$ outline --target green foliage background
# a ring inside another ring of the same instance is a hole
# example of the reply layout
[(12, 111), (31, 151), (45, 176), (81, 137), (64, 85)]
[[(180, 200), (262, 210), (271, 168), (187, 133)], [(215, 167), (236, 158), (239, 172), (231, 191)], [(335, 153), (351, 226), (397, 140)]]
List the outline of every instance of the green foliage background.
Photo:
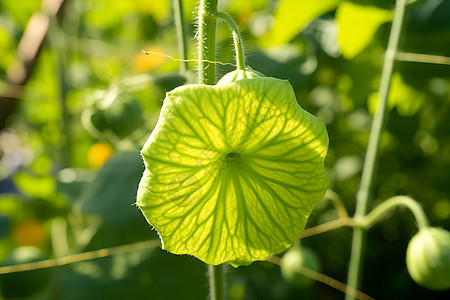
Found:
[[(19, 98), (13, 99), (16, 110), (5, 119), (0, 138), (0, 263), (20, 246), (36, 246), (44, 257), (55, 257), (150, 239), (157, 238), (133, 203), (143, 167), (138, 153), (156, 122), (165, 92), (193, 79), (193, 71), (182, 76), (178, 73), (179, 63), (154, 55), (145, 57), (141, 48), (177, 57), (178, 50), (170, 0), (80, 0), (66, 1), (58, 17), (51, 19), (47, 37), (36, 60), (36, 64)], [(249, 65), (266, 75), (289, 80), (302, 107), (325, 120), (330, 135), (330, 147), (326, 162), (331, 187), (343, 200), (349, 212), (353, 210), (379, 82), (384, 51), (387, 43), (394, 0), (374, 1), (222, 0), (219, 8), (231, 14), (242, 29)], [(396, 62), (389, 100), (389, 115), (383, 136), (374, 192), (373, 206), (394, 195), (406, 194), (421, 202), (433, 226), (450, 229), (450, 66), (410, 62)], [(158, 248), (48, 269), (48, 279), (38, 288), (29, 288), (28, 299), (133, 299), (141, 297), (156, 299), (205, 299), (207, 295), (206, 267), (194, 258), (167, 254)], [(405, 252), (408, 241), (417, 230), (412, 215), (406, 211), (398, 211), (369, 231), (362, 290), (371, 296), (382, 299), (445, 299), (445, 292), (432, 292), (419, 287), (410, 279), (405, 266)], [(399, 49), (404, 52), (450, 56), (450, 2), (443, 0), (420, 0), (408, 5)], [(283, 280), (279, 268), (265, 261), (231, 270), (228, 274), (229, 299), (295, 299), (299, 297), (341, 299), (341, 293), (319, 283), (304, 289), (295, 288)], [(141, 105), (143, 121), (125, 137), (118, 138), (113, 132), (92, 132), (82, 121), (83, 114), (92, 109), (95, 100), (118, 90), (132, 96)], [(0, 8), (0, 101), (6, 101), (8, 72), (19, 60), (16, 50), (32, 14), (41, 9), (41, 0), (15, 1), (1, 0)], [(302, 243), (316, 251), (321, 259), (323, 273), (345, 282), (351, 243), (351, 228), (340, 229), (305, 239)], [(88, 163), (88, 152), (98, 141), (111, 144), (115, 154), (99, 170)], [(218, 30), (218, 61), (232, 62), (234, 54), (229, 28), (222, 23)], [(190, 58), (195, 58), (194, 13), (196, 0), (184, 2)], [(308, 223), (309, 227), (334, 219), (338, 214), (325, 202), (316, 208)], [(22, 284), (19, 277), (17, 286), (2, 287), (3, 298), (14, 297), (14, 290), (27, 289), (28, 279)], [(233, 68), (218, 65), (218, 74), (224, 74)], [(41, 277), (37, 271), (29, 271), (29, 276)]]

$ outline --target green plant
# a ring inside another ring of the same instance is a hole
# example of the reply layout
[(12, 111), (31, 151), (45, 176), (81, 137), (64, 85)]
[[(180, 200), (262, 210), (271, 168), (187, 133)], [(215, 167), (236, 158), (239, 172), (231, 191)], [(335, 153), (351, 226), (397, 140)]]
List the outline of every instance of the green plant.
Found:
[[(450, 101), (448, 1), (343, 0), (244, 0), (72, 1), (49, 0), (40, 2), (4, 1), (0, 4), (0, 185), (0, 299), (27, 294), (30, 299), (204, 299), (209, 294), (214, 299), (247, 300), (315, 298), (342, 292), (349, 298), (445, 298), (448, 285), (448, 222), (450, 215), (449, 105)], [(39, 255), (31, 262), (4, 260), (25, 248), (29, 244)], [(393, 209), (402, 206), (413, 214), (399, 214)], [(196, 11), (197, 28), (187, 20)], [(209, 270), (210, 292), (206, 283), (205, 261)], [(145, 217), (155, 227), (151, 231)]]
[[(279, 253), (293, 245), (312, 209), (323, 195), (327, 186), (327, 178), (322, 167), (328, 143), (324, 127), (297, 106), (289, 85), (247, 70), (243, 53), (241, 36), (234, 21), (225, 13), (217, 11), (217, 0), (201, 0), (198, 10), (198, 30), (199, 84), (180, 87), (167, 94), (158, 124), (142, 150), (146, 170), (140, 184), (137, 203), (150, 223), (159, 232), (164, 249), (176, 254), (190, 254), (214, 266), (228, 261), (233, 266), (246, 265), (270, 255)], [(404, 0), (397, 0), (388, 46), (385, 54), (376, 112), (373, 121), (357, 200), (356, 213), (351, 224), (354, 228), (353, 243), (348, 278), (347, 296), (352, 299), (351, 288), (358, 289), (367, 227), (395, 205), (404, 205), (414, 212), (421, 228), (427, 228), (428, 222), (421, 209), (413, 199), (399, 197), (387, 201), (366, 216), (386, 109), (387, 98), (406, 4)], [(215, 87), (207, 86), (215, 83), (215, 39), (217, 19), (225, 20), (232, 29), (236, 55), (237, 70), (224, 76)], [(211, 299), (224, 299), (221, 269), (211, 268)], [(387, 13), (377, 23), (389, 20), (391, 15)], [(420, 280), (419, 275), (412, 275), (421, 284), (430, 280)], [(440, 251), (449, 252), (446, 246), (437, 246)], [(285, 261), (296, 252), (291, 248)], [(409, 265), (416, 263), (409, 257)], [(445, 289), (447, 278), (444, 285), (436, 285)], [(445, 259), (434, 255), (437, 260)]]

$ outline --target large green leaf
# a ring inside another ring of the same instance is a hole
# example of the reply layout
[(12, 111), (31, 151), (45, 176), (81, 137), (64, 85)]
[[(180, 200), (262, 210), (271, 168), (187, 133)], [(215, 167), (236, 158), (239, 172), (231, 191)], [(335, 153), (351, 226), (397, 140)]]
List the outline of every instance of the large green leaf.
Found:
[(274, 26), (268, 31), (266, 35), (261, 41), (266, 45), (280, 45), (288, 42), (293, 38), (307, 25), (315, 18), (335, 8), (339, 1), (340, 0), (323, 0), (319, 1), (299, 0), (281, 0), (276, 10), (274, 20)]
[(81, 209), (85, 213), (93, 214), (101, 216), (103, 220), (115, 228), (119, 228), (123, 230), (131, 224), (139, 225), (140, 216), (132, 206), (135, 198), (135, 192), (141, 175), (143, 170), (142, 166), (142, 162), (137, 152), (121, 152), (110, 158), (102, 167), (99, 171), (96, 178), (85, 190), (80, 200)]
[(287, 81), (271, 78), (251, 78), (217, 86), (189, 85), (177, 88), (167, 94), (159, 121), (142, 151), (146, 169), (140, 183), (137, 202), (147, 219), (160, 234), (164, 249), (176, 254), (192, 254), (207, 263), (216, 265), (227, 261), (236, 266), (260, 260), (269, 255), (281, 252), (292, 245), (303, 229), (312, 209), (323, 196), (328, 185), (327, 175), (324, 168), (324, 160), (328, 145), (328, 137), (323, 121), (306, 112), (297, 104), (293, 90)]
[(369, 44), (373, 39), (376, 32), (381, 25), (392, 20), (393, 16), (393, 11), (380, 8), (373, 6), (367, 6), (361, 5), (348, 1), (342, 1), (339, 5), (336, 11), (336, 17), (339, 27), (339, 33), (338, 38), (342, 55), (348, 59), (352, 59), (369, 45)]

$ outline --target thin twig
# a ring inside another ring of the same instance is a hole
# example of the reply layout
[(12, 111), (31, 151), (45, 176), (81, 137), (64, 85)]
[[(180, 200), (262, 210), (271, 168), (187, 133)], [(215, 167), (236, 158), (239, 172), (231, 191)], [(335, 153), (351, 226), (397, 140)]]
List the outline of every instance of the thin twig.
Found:
[(300, 236), (300, 238), (304, 238), (316, 235), (332, 230), (340, 228), (346, 226), (352, 226), (352, 218), (338, 218), (338, 219), (328, 222), (312, 227), (305, 229)]
[(193, 59), (177, 59), (172, 57), (172, 56), (160, 53), (149, 51), (142, 50), (143, 53), (147, 55), (154, 54), (152, 55), (157, 55), (168, 58), (175, 62), (204, 62), (214, 64), (226, 65), (230, 65), (236, 67), (237, 67), (237, 65), (232, 63), (226, 63), (218, 61), (213, 61), (207, 60), (201, 59), (203, 60)]
[(410, 62), (427, 63), (431, 64), (450, 65), (450, 57), (435, 55), (423, 54), (417, 53), (397, 52), (395, 56), (395, 59), (399, 61)]
[[(387, 101), (395, 60), (395, 55), (397, 51), (405, 12), (405, 0), (396, 0), (393, 20), (387, 48), (385, 53), (380, 83), (376, 110), (372, 122), (367, 149), (363, 167), (360, 185), (356, 197), (356, 205), (354, 217), (356, 219), (363, 218), (366, 214), (371, 198), (372, 189), (375, 175), (376, 164), (379, 153), (381, 136), (383, 131), (384, 121), (387, 114)], [(347, 282), (347, 285), (357, 289), (362, 280), (362, 276), (364, 249), (366, 238), (366, 229), (359, 227), (355, 227), (353, 231), (352, 245)], [(351, 296), (347, 295), (345, 300), (352, 300)]]
[(62, 257), (27, 263), (0, 267), (0, 274), (6, 274), (54, 267), (85, 261), (122, 254), (154, 248), (160, 246), (160, 239), (147, 241), (113, 247), (70, 255)]
[[(341, 282), (331, 277), (302, 266), (296, 266), (294, 270), (299, 273), (304, 275), (316, 281), (320, 282), (349, 295), (355, 298), (363, 300), (374, 299), (366, 294), (356, 289), (352, 288)], [(281, 266), (282, 259), (276, 256), (270, 256), (265, 258), (265, 260), (274, 264)]]

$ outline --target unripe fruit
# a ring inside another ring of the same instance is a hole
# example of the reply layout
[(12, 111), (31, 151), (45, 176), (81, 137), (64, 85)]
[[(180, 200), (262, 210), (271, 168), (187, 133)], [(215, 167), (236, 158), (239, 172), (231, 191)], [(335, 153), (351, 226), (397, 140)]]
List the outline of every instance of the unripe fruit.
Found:
[(96, 100), (92, 107), (83, 113), (83, 124), (87, 130), (102, 133), (109, 131), (122, 140), (143, 124), (142, 109), (139, 101), (129, 94), (121, 92), (114, 97), (114, 100), (106, 104), (102, 103), (103, 99)]
[(450, 288), (450, 232), (444, 229), (438, 228), (429, 228), (421, 229), (411, 240), (407, 248), (406, 259), (407, 268), (410, 275), (415, 282), (422, 286), (432, 290), (444, 290)]
[(310, 286), (314, 283), (314, 279), (308, 277), (298, 272), (304, 267), (320, 273), (321, 266), (320, 259), (316, 253), (312, 250), (308, 248), (301, 246), (295, 246), (288, 250), (284, 255), (282, 259), (281, 267), (281, 271), (284, 278), (289, 282), (299, 287), (306, 287)]

